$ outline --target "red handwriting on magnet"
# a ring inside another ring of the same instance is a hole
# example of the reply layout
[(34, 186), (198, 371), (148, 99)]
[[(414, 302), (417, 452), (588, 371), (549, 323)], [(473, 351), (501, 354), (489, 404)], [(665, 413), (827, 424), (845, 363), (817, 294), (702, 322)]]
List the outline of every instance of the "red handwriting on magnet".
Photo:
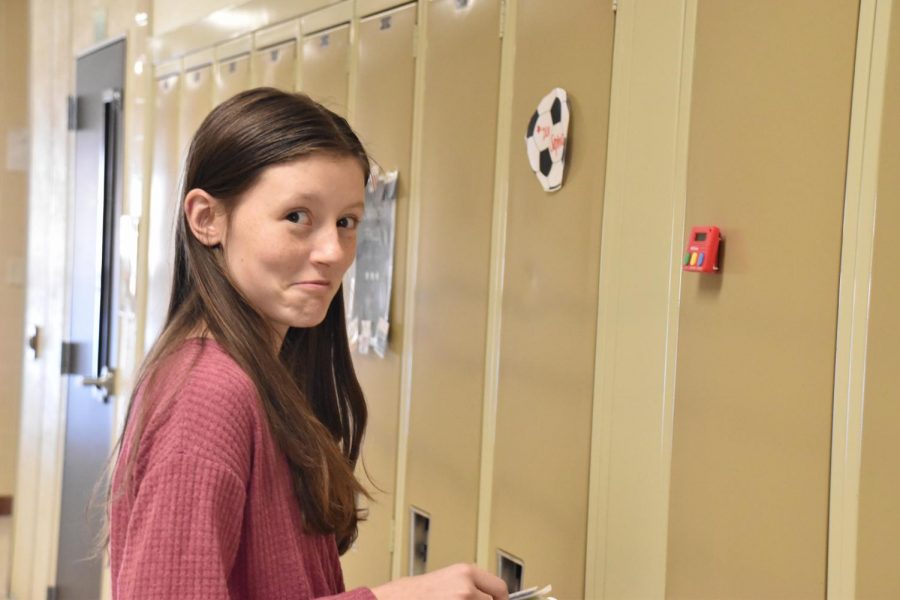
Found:
[(551, 142), (551, 150), (555, 151), (565, 146), (565, 139), (563, 135), (557, 135), (552, 137)]
[(544, 126), (536, 125), (536, 131), (537, 135), (544, 139), (549, 138), (551, 129), (549, 126)]

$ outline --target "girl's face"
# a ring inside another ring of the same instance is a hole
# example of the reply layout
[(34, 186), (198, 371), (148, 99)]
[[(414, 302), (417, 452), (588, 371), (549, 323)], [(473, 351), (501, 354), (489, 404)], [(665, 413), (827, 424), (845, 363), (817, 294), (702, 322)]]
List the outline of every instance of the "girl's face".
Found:
[(241, 196), (228, 218), (222, 242), (225, 260), (232, 280), (244, 296), (276, 330), (282, 341), (289, 327), (312, 327), (323, 321), (330, 303), (339, 289), (343, 276), (355, 258), (358, 225), (364, 213), (364, 173), (356, 158), (313, 154), (290, 163), (268, 167), (253, 186)]

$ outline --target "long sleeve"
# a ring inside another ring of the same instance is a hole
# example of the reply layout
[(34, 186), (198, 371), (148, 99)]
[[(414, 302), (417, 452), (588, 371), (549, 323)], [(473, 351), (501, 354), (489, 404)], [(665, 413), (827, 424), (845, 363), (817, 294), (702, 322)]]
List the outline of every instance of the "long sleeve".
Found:
[(159, 464), (152, 465), (142, 480), (127, 527), (126, 540), (120, 569), (114, 585), (116, 598), (125, 599), (146, 599), (175, 598), (203, 600), (229, 598), (228, 581), (239, 545), (245, 499), (244, 483), (224, 466), (207, 459), (185, 453), (173, 453)]
[(254, 384), (222, 348), (209, 339), (206, 343), (190, 342), (170, 357), (154, 386), (141, 389), (135, 401), (137, 418), (128, 423), (112, 485), (110, 513), (110, 556), (114, 600), (312, 600), (376, 600), (371, 590), (361, 588), (345, 592), (334, 535), (307, 531), (293, 488), (293, 475), (287, 458), (273, 439)]

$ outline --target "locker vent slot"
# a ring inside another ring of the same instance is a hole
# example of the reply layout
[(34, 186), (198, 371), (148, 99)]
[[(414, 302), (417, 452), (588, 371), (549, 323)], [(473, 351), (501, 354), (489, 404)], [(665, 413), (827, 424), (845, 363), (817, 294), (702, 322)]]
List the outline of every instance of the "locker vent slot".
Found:
[(410, 553), (409, 576), (420, 575), (426, 573), (427, 567), (428, 541), (430, 526), (430, 516), (416, 508), (412, 507), (411, 512), (410, 543)]
[(517, 592), (523, 589), (523, 581), (524, 561), (498, 549), (497, 554), (498, 576), (506, 582), (509, 593)]

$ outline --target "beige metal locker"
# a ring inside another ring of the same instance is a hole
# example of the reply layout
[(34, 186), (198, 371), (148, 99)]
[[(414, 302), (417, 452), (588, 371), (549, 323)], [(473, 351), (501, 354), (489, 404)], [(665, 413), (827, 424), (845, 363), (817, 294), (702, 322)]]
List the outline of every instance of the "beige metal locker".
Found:
[(825, 596), (830, 456), (839, 265), (858, 1), (728, 2), (705, 0), (698, 4), (687, 188), (686, 225), (718, 225), (726, 238), (721, 274), (683, 273), (675, 399), (667, 562), (667, 598), (821, 598)]
[[(350, 27), (348, 23), (327, 30), (304, 36), (302, 43), (301, 67), (302, 79), (302, 91), (335, 112), (343, 116), (347, 115), (348, 74), (350, 39)], [(385, 65), (385, 69), (390, 69), (390, 65)]]
[[(588, 0), (572, 0), (564, 11), (544, 0), (519, 0), (515, 30), (516, 50), (510, 147), (509, 194), (503, 288), (493, 490), (490, 530), (491, 566), (496, 573), (496, 550), (501, 550), (524, 562), (523, 586), (553, 584), (554, 597), (583, 598), (594, 369), (601, 224), (604, 188), (614, 24), (614, 14), (607, 4)], [(540, 100), (555, 86), (567, 90), (570, 108), (570, 140), (564, 185), (557, 193), (545, 192), (529, 166), (524, 140), (525, 130)], [(564, 36), (545, 36), (548, 31), (565, 32)]]
[(900, 241), (896, 235), (900, 228), (900, 7), (895, 0), (892, 10), (880, 150), (874, 250), (870, 294), (869, 325), (865, 385), (857, 551), (856, 597), (862, 600), (900, 597), (900, 513), (897, 509), (900, 504), (900, 458), (900, 405), (897, 401), (897, 368), (900, 363), (900, 315), (897, 308), (900, 303), (900, 278), (896, 272), (900, 260)]
[(149, 349), (156, 339), (164, 324), (170, 294), (174, 259), (174, 220), (178, 200), (179, 158), (181, 150), (179, 131), (179, 112), (181, 84), (181, 74), (175, 73), (160, 77), (156, 80), (153, 136), (151, 194), (148, 218), (148, 261), (147, 306), (145, 330), (145, 349)]
[(256, 86), (270, 86), (286, 91), (294, 92), (295, 84), (296, 52), (296, 40), (291, 40), (271, 47), (256, 50), (253, 54), (253, 79)]
[[(427, 2), (428, 23), (421, 166), (421, 204), (417, 276), (406, 482), (405, 515), (400, 524), (404, 541), (409, 539), (409, 508), (415, 506), (431, 515), (427, 569), (432, 570), (455, 562), (475, 559), (490, 249), (500, 61), (500, 1), (480, 0), (460, 4), (455, 0)], [(408, 572), (409, 542), (400, 547), (403, 574)]]
[(179, 133), (180, 147), (182, 152), (181, 161), (185, 158), (192, 137), (203, 120), (212, 109), (213, 88), (212, 65), (208, 64), (184, 73), (181, 95), (182, 96), (179, 116)]
[(251, 87), (250, 58), (248, 54), (227, 59), (216, 64), (215, 71), (215, 79), (214, 102), (217, 105), (238, 93)]
[[(358, 65), (356, 77), (356, 109), (353, 124), (374, 161), (387, 171), (395, 169), (399, 171), (392, 297), (390, 315), (391, 329), (388, 351), (384, 359), (369, 355), (354, 355), (354, 363), (369, 406), (369, 422), (363, 450), (365, 469), (382, 492), (369, 486), (375, 500), (370, 504), (369, 520), (362, 524), (356, 547), (344, 556), (342, 560), (347, 587), (379, 584), (390, 580), (393, 506), (396, 481), (397, 434), (402, 346), (408, 216), (414, 76), (414, 60), (412, 54), (413, 31), (416, 19), (415, 4), (362, 19), (359, 26)], [(360, 479), (368, 484), (365, 474), (360, 470)]]

